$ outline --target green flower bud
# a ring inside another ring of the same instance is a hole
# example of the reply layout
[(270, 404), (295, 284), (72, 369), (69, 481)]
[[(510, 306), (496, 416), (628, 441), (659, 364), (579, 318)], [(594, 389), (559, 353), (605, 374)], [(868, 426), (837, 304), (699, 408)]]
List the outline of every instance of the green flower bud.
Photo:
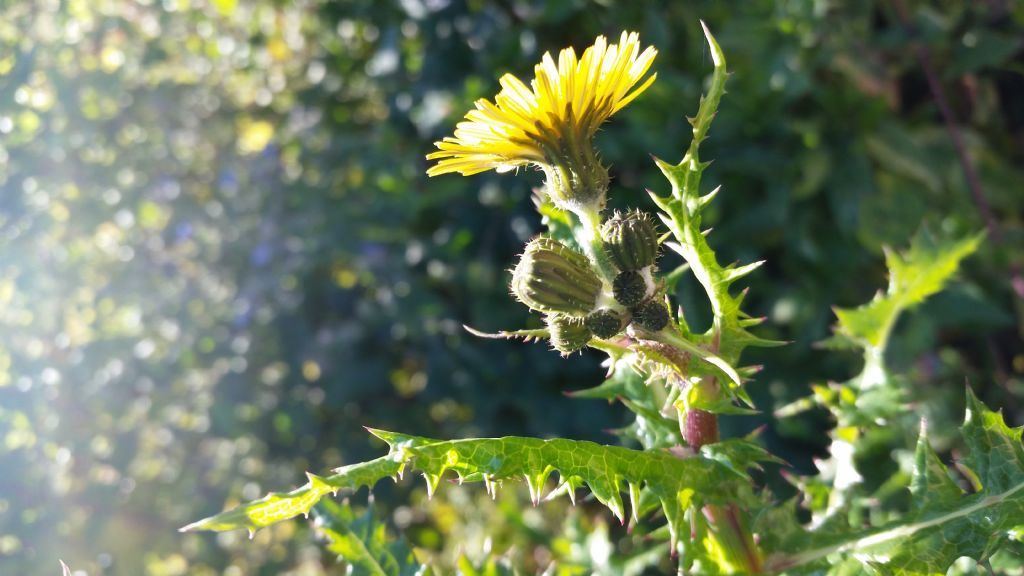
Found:
[(658, 253), (658, 237), (653, 219), (646, 213), (637, 210), (625, 213), (617, 213), (603, 224), (601, 233), (605, 249), (610, 257), (621, 270), (628, 271), (635, 271), (654, 264)]
[(587, 327), (584, 319), (575, 317), (554, 314), (547, 317), (550, 334), (550, 341), (553, 347), (564, 356), (583, 349), (589, 342), (592, 336), (591, 332)]
[(602, 308), (590, 313), (586, 318), (585, 322), (588, 329), (596, 336), (600, 338), (610, 338), (618, 334), (624, 327), (623, 316), (618, 312), (609, 308)]
[(637, 306), (632, 310), (633, 318), (633, 323), (643, 329), (653, 332), (659, 331), (667, 325), (670, 319), (669, 313), (664, 303), (660, 302), (656, 299), (652, 299)]
[(647, 298), (647, 282), (641, 273), (634, 271), (625, 271), (618, 274), (613, 282), (613, 295), (615, 300), (620, 304), (627, 307), (632, 307), (638, 305)]
[(559, 150), (547, 159), (545, 189), (549, 198), (558, 208), (574, 211), (579, 209), (600, 210), (605, 206), (606, 194), (609, 183), (608, 171), (600, 162), (595, 151), (591, 145), (585, 144), (581, 146)]
[(591, 267), (590, 261), (582, 254), (550, 238), (538, 237), (527, 244), (525, 251), (514, 271), (511, 286), (512, 293), (522, 302), (534, 310), (547, 313), (561, 313), (573, 316), (584, 316), (595, 307), (598, 295), (602, 288), (601, 281)]

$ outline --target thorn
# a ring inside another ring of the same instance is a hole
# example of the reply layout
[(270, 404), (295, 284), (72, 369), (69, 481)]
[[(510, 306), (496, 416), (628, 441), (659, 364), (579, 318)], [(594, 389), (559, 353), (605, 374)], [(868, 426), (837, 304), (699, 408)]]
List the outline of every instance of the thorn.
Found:
[(310, 489), (318, 493), (326, 493), (332, 491), (333, 487), (323, 478), (317, 475), (307, 471), (306, 475), (310, 485)]
[(762, 424), (749, 433), (746, 437), (753, 439), (759, 437), (767, 429), (768, 425), (766, 424)]
[(439, 475), (434, 475), (424, 472), (423, 475), (427, 485), (427, 490), (428, 500), (431, 500), (435, 492), (440, 480), (441, 476)]
[(538, 504), (539, 497), (538, 496), (539, 491), (539, 487), (535, 485), (533, 480), (528, 474), (524, 474), (525, 479), (527, 483), (532, 504), (535, 508)]
[[(700, 206), (704, 206), (711, 202), (719, 193), (722, 188), (721, 184), (711, 191), (698, 199)], [(713, 161), (708, 161), (702, 164), (702, 169), (706, 168)]]
[(483, 477), (485, 485), (485, 489), (489, 496), (491, 496), (492, 500), (495, 500), (496, 496), (496, 486), (492, 476), (485, 473)]

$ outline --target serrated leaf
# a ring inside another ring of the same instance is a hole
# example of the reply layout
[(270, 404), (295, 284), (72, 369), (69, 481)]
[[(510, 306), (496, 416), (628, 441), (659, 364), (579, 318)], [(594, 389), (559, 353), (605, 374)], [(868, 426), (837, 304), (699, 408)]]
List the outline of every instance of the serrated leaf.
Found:
[(758, 527), (770, 537), (768, 567), (793, 573), (813, 573), (827, 567), (848, 567), (854, 562), (869, 573), (903, 576), (942, 576), (957, 559), (966, 556), (982, 562), (1003, 546), (1024, 520), (1024, 449), (1021, 445), (1022, 429), (1008, 427), (1000, 414), (990, 410), (968, 390), (966, 417), (961, 431), (969, 451), (964, 461), (976, 474), (979, 491), (965, 495), (950, 478), (950, 473), (930, 448), (924, 427), (918, 442), (912, 488), (914, 499), (911, 510), (904, 519), (870, 530), (856, 530), (834, 525), (817, 530), (802, 530), (781, 516), (768, 513), (759, 519)]
[(223, 531), (243, 528), (252, 531), (308, 512), (325, 494), (334, 494), (341, 490), (355, 491), (364, 486), (372, 486), (382, 478), (398, 476), (404, 465), (404, 460), (390, 455), (337, 469), (330, 477), (321, 477), (310, 474), (308, 484), (287, 493), (270, 493), (263, 498), (237, 507), (222, 513), (193, 523), (181, 528), (181, 532), (201, 530)]
[(915, 455), (914, 472), (910, 489), (913, 496), (913, 506), (916, 511), (926, 510), (940, 503), (951, 501), (962, 496), (963, 492), (951, 478), (947, 468), (941, 462), (928, 441), (926, 421), (922, 420)]
[(670, 196), (662, 196), (649, 191), (651, 198), (664, 213), (659, 215), (676, 240), (663, 244), (683, 257), (691, 272), (704, 289), (710, 302), (714, 321), (706, 333), (692, 338), (684, 323), (681, 327), (683, 334), (669, 342), (690, 354), (694, 354), (715, 367), (715, 372), (698, 365), (688, 366), (689, 375), (704, 375), (724, 376), (730, 394), (747, 403), (750, 398), (742, 388), (743, 381), (737, 369), (742, 351), (749, 346), (770, 346), (783, 344), (755, 337), (746, 328), (760, 323), (741, 311), (744, 292), (734, 295), (729, 292), (733, 284), (758, 268), (762, 262), (738, 266), (721, 266), (707, 241), (707, 232), (701, 228), (702, 212), (720, 192), (719, 187), (702, 196), (700, 189), (702, 173), (710, 163), (699, 159), (699, 144), (706, 138), (725, 88), (727, 73), (725, 57), (715, 39), (704, 25), (704, 30), (714, 67), (708, 91), (701, 99), (697, 115), (689, 120), (693, 128), (693, 138), (682, 160), (676, 165), (655, 158), (655, 163), (671, 185)]
[(975, 251), (984, 235), (976, 235), (957, 240), (932, 236), (926, 229), (922, 229), (912, 241), (909, 249), (902, 254), (886, 249), (886, 261), (890, 277), (887, 291), (879, 294), (868, 304), (852, 309), (837, 308), (835, 312), (838, 319), (836, 330), (838, 334), (858, 342), (864, 347), (883, 348), (893, 325), (901, 312), (922, 302), (929, 296), (940, 291), (957, 270), (961, 261)]
[(739, 475), (749, 480), (747, 473), (748, 468), (761, 469), (761, 463), (769, 462), (783, 465), (784, 461), (771, 454), (767, 450), (750, 439), (742, 438), (734, 438), (702, 446), (700, 452), (704, 457), (718, 461)]
[(621, 495), (631, 484), (650, 492), (660, 501), (675, 538), (686, 529), (681, 523), (686, 509), (708, 503), (724, 503), (734, 500), (745, 482), (721, 462), (701, 456), (681, 458), (667, 451), (640, 451), (582, 441), (559, 439), (546, 440), (516, 437), (441, 441), (380, 430), (370, 430), (391, 447), (388, 455), (369, 462), (339, 468), (334, 475), (325, 477), (310, 475), (310, 483), (289, 493), (275, 494), (186, 526), (182, 531), (246, 529), (250, 531), (306, 513), (325, 495), (343, 489), (357, 489), (362, 486), (372, 486), (381, 479), (397, 475), (403, 467), (421, 472), (427, 477), (440, 479), (449, 470), (455, 472), (466, 482), (484, 481), (493, 486), (496, 481), (530, 479), (538, 484), (553, 470), (577, 486), (587, 486), (599, 501), (621, 519), (626, 517)]
[(330, 500), (322, 500), (314, 507), (313, 512), (318, 530), (329, 541), (327, 549), (336, 554), (350, 566), (350, 573), (354, 576), (426, 576), (434, 573), (429, 567), (418, 562), (412, 551), (404, 541), (388, 536), (385, 525), (375, 517), (372, 505), (359, 517), (349, 507)]

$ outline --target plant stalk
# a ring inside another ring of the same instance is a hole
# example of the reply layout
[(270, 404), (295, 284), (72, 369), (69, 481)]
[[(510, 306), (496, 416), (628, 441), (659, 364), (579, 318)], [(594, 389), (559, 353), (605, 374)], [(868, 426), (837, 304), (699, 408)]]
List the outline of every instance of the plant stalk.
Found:
[(576, 230), (577, 239), (587, 255), (597, 267), (600, 274), (605, 281), (610, 283), (615, 278), (616, 272), (605, 251), (600, 231), (601, 225), (600, 211), (593, 208), (581, 208), (573, 211), (581, 222), (581, 227)]
[[(743, 574), (759, 574), (763, 572), (763, 561), (759, 550), (738, 506), (732, 503), (727, 505), (705, 505), (703, 509), (704, 515), (729, 561)], [(697, 409), (687, 409), (684, 413), (684, 422), (682, 428), (684, 439), (694, 451), (699, 451), (702, 446), (719, 441), (719, 433), (717, 415), (708, 411)]]

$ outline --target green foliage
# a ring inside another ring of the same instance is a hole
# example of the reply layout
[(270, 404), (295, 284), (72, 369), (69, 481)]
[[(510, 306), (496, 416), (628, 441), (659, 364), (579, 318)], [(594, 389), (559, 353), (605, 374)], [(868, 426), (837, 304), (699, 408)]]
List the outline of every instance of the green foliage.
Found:
[(732, 285), (758, 268), (762, 262), (739, 266), (722, 267), (706, 239), (706, 231), (701, 228), (702, 212), (718, 193), (719, 188), (701, 196), (701, 176), (709, 163), (702, 163), (699, 157), (699, 146), (706, 137), (724, 91), (727, 75), (726, 60), (718, 43), (704, 27), (715, 68), (708, 93), (701, 97), (697, 115), (689, 120), (693, 128), (693, 137), (689, 148), (681, 161), (675, 165), (656, 159), (656, 163), (671, 185), (671, 195), (666, 198), (651, 192), (651, 198), (665, 212), (660, 217), (676, 239), (666, 245), (684, 258), (690, 271), (704, 289), (710, 303), (713, 317), (713, 324), (703, 335), (693, 335), (682, 316), (679, 327), (684, 335), (709, 346), (718, 356), (704, 358), (724, 373), (731, 394), (752, 406), (749, 396), (742, 388), (742, 380), (735, 368), (744, 349), (749, 346), (775, 346), (783, 343), (756, 337), (746, 329), (759, 324), (763, 319), (752, 318), (740, 309), (746, 293), (735, 296), (729, 292)]
[(933, 236), (927, 229), (922, 229), (913, 239), (908, 250), (902, 254), (885, 248), (886, 263), (889, 273), (889, 286), (884, 294), (880, 293), (869, 303), (854, 309), (835, 308), (835, 313), (838, 319), (837, 335), (846, 338), (863, 349), (884, 349), (896, 320), (902, 312), (921, 303), (930, 296), (940, 291), (957, 270), (962, 259), (975, 252), (982, 239), (981, 235), (956, 240)]
[[(941, 290), (965, 257), (977, 249), (981, 236), (960, 241), (936, 240), (922, 232), (904, 255), (887, 252), (890, 290), (860, 309), (838, 309), (838, 335), (866, 352), (863, 375), (815, 395), (840, 421), (832, 436), (832, 462), (824, 464), (822, 476), (803, 485), (828, 503), (813, 508), (814, 520), (807, 528), (798, 522), (795, 506), (774, 506), (770, 492), (755, 492), (748, 470), (765, 462), (782, 463), (749, 438), (718, 441), (717, 415), (750, 413), (731, 401), (752, 402), (742, 385), (754, 368), (737, 368), (745, 347), (781, 344), (755, 336), (746, 329), (761, 322), (740, 310), (745, 294), (733, 295), (729, 288), (761, 264), (721, 266), (701, 227), (702, 212), (719, 190), (701, 196), (699, 183), (706, 166), (697, 156), (725, 89), (726, 67), (722, 50), (704, 27), (716, 71), (692, 123), (694, 140), (680, 164), (655, 161), (673, 188), (668, 198), (650, 193), (675, 241), (666, 244), (681, 256), (711, 303), (712, 326), (696, 334), (681, 313), (673, 326), (655, 325), (633, 308), (634, 322), (622, 339), (611, 330), (595, 341), (581, 318), (578, 328), (586, 333), (569, 341), (559, 316), (548, 316), (549, 334), (529, 330), (499, 333), (499, 337), (549, 338), (565, 354), (588, 343), (609, 355), (609, 380), (576, 396), (619, 400), (636, 415), (635, 423), (618, 433), (641, 442), (643, 451), (570, 440), (513, 437), (443, 441), (371, 429), (390, 446), (388, 456), (338, 469), (331, 477), (310, 476), (308, 485), (288, 493), (276, 493), (187, 526), (181, 530), (257, 529), (308, 512), (325, 494), (374, 486), (381, 478), (422, 471), (431, 497), (448, 470), (455, 472), (459, 482), (483, 482), (492, 496), (502, 481), (525, 479), (534, 505), (542, 499), (549, 476), (557, 471), (561, 480), (553, 495), (566, 491), (575, 504), (575, 490), (584, 486), (624, 524), (623, 491), (629, 495), (633, 524), (655, 508), (662, 512), (681, 573), (715, 574), (868, 570), (874, 574), (940, 575), (962, 555), (987, 562), (1024, 518), (1024, 502), (1015, 495), (1024, 488), (1024, 451), (1019, 430), (1014, 431), (970, 394), (963, 434), (971, 454), (965, 464), (977, 492), (966, 498), (932, 450), (922, 426), (910, 490), (915, 499), (911, 511), (895, 519), (892, 510), (882, 522), (856, 523), (850, 513), (866, 501), (855, 496), (861, 479), (853, 461), (859, 433), (897, 414), (898, 384), (886, 371), (883, 355), (898, 314)], [(580, 222), (550, 220), (555, 232), (567, 224), (586, 255), (575, 253), (575, 268), (593, 276), (594, 302), (580, 309), (585, 313), (611, 293), (621, 305), (660, 304), (663, 281), (647, 272), (615, 272), (603, 251), (599, 213), (591, 209), (573, 210)], [(381, 555), (383, 530), (372, 534), (364, 530), (362, 539), (342, 540), (348, 555), (366, 562)], [(623, 277), (636, 277), (628, 302), (623, 295)], [(482, 570), (496, 572), (500, 565), (487, 560)], [(729, 394), (722, 394), (717, 382), (725, 383)], [(537, 285), (550, 290), (551, 279)]]
[(681, 458), (663, 451), (639, 451), (587, 442), (561, 439), (544, 440), (518, 437), (440, 441), (371, 429), (373, 434), (387, 442), (390, 448), (389, 455), (374, 460), (337, 469), (333, 475), (322, 477), (310, 474), (307, 485), (287, 493), (272, 493), (261, 499), (186, 526), (181, 531), (208, 530), (258, 529), (308, 512), (325, 495), (366, 486), (371, 487), (383, 478), (400, 476), (411, 470), (422, 472), (427, 484), (428, 494), (433, 494), (447, 471), (455, 472), (460, 482), (483, 482), (492, 495), (502, 481), (526, 480), (534, 504), (542, 500), (549, 475), (558, 472), (561, 485), (575, 503), (577, 488), (585, 487), (621, 521), (626, 521), (622, 493), (628, 493), (634, 515), (638, 513), (640, 490), (645, 490), (657, 499), (675, 540), (685, 529), (684, 514), (690, 508), (705, 503), (722, 503), (730, 501), (739, 493), (746, 477), (742, 469), (746, 460), (734, 461), (735, 457), (751, 455), (750, 448), (737, 449), (732, 443), (719, 449), (709, 447), (712, 457)]
[[(461, 323), (491, 330), (524, 326), (523, 338), (544, 338), (547, 330), (522, 307), (507, 301), (507, 271), (525, 241), (545, 229), (574, 246), (572, 215), (543, 204), (534, 215), (530, 188), (540, 182), (529, 170), (521, 178), (428, 179), (422, 174), (422, 155), (476, 98), (492, 94), (503, 71), (525, 74), (545, 50), (583, 46), (597, 34), (632, 28), (663, 54), (655, 64), (659, 81), (597, 136), (603, 160), (612, 170), (611, 208), (655, 209), (643, 195), (646, 186), (664, 195), (658, 170), (638, 150), (673, 159), (693, 128), (681, 120), (706, 86), (702, 73), (712, 65), (698, 19), (705, 19), (729, 55), (729, 91), (701, 154), (715, 159), (704, 192), (723, 185), (720, 196), (700, 212), (720, 262), (768, 260), (745, 280), (744, 311), (766, 318), (757, 335), (793, 344), (768, 351), (747, 350), (734, 362), (726, 349), (715, 354), (743, 380), (751, 402), (764, 409), (805, 395), (810, 382), (845, 381), (861, 370), (857, 356), (824, 352), (811, 344), (827, 336), (832, 305), (845, 310), (867, 300), (884, 281), (881, 246), (903, 246), (924, 221), (944, 237), (965, 238), (984, 227), (915, 54), (924, 48), (945, 92), (1002, 236), (992, 235), (962, 270), (960, 280), (903, 316), (889, 334), (884, 365), (887, 382), (868, 393), (835, 384), (812, 385), (819, 398), (805, 405), (841, 406), (842, 430), (856, 444), (854, 469), (864, 476), (834, 520), (881, 527), (901, 510), (911, 478), (909, 453), (918, 414), (929, 418), (929, 436), (943, 458), (962, 440), (954, 434), (965, 380), (1010, 421), (1020, 422), (1024, 307), (1012, 295), (1007, 270), (1022, 265), (1020, 55), (1024, 6), (1014, 3), (904, 0), (913, 30), (903, 27), (892, 3), (523, 1), (512, 2), (9, 0), (0, 7), (0, 572), (40, 576), (55, 572), (54, 557), (93, 576), (337, 571), (327, 550), (318, 549), (305, 522), (260, 531), (253, 543), (235, 535), (176, 534), (174, 528), (222, 507), (290, 483), (297, 471), (373, 457), (360, 425), (403, 430), (435, 437), (525, 435), (606, 441), (609, 428), (623, 444), (665, 448), (682, 444), (677, 412), (690, 405), (724, 414), (747, 410), (693, 388), (682, 400), (653, 348), (634, 356), (612, 341), (563, 363), (546, 347), (482, 341), (461, 333)], [(646, 556), (657, 574), (673, 569), (662, 532), (620, 529), (617, 523), (598, 537), (606, 510), (561, 500), (534, 509), (507, 490), (504, 501), (454, 506), (457, 490), (444, 491), (427, 506), (400, 505), (417, 502), (423, 490), (409, 482), (374, 490), (387, 521), (448, 569), (469, 537), (493, 537), (493, 554), (511, 572), (617, 573), (628, 557)], [(770, 412), (719, 419), (723, 437), (744, 437), (753, 426), (768, 425), (758, 440), (792, 465), (794, 475), (810, 474), (830, 443), (828, 413), (812, 410), (770, 422)], [(675, 318), (678, 305), (702, 334), (713, 316), (687, 264), (666, 249), (660, 259)], [(829, 475), (798, 478), (813, 515), (828, 509)], [(594, 393), (610, 401), (582, 403), (561, 396), (598, 382), (602, 352), (612, 353), (611, 378)], [(783, 495), (793, 492), (770, 467), (754, 478)], [(723, 371), (696, 359), (692, 365), (723, 379)], [(590, 560), (588, 541), (607, 559)]]
[[(956, 272), (961, 261), (977, 249), (982, 236), (975, 236), (960, 240), (936, 238), (923, 228), (913, 240), (909, 249), (901, 254), (886, 248), (886, 262), (889, 269), (889, 287), (885, 294), (877, 294), (871, 302), (855, 309), (835, 309), (837, 318), (836, 335), (829, 343), (863, 349), (864, 365), (859, 375), (846, 382), (815, 386), (813, 396), (779, 409), (776, 414), (785, 418), (817, 404), (827, 408), (836, 419), (836, 426), (831, 432), (830, 458), (819, 462), (820, 476), (807, 480), (803, 488), (817, 491), (825, 502), (812, 510), (815, 524), (824, 525), (857, 508), (869, 509), (874, 495), (863, 491), (864, 475), (857, 465), (858, 454), (879, 444), (891, 450), (896, 449), (891, 440), (876, 440), (884, 425), (900, 425), (907, 420), (904, 408), (909, 397), (903, 381), (892, 374), (885, 364), (886, 349), (890, 333), (901, 313), (940, 291)], [(868, 472), (872, 482), (877, 481), (879, 475)], [(899, 476), (884, 481), (900, 483)]]
[(923, 422), (914, 458), (913, 480), (910, 488), (913, 498), (911, 508), (904, 518), (875, 529), (859, 530), (855, 527), (828, 525), (812, 532), (796, 526), (790, 521), (792, 509), (779, 513), (768, 511), (759, 520), (767, 541), (764, 546), (771, 551), (767, 563), (768, 568), (794, 574), (815, 574), (832, 567), (830, 573), (847, 573), (855, 566), (867, 573), (880, 575), (925, 576), (944, 575), (958, 558), (966, 556), (980, 562), (989, 561), (1010, 539), (1024, 520), (1024, 449), (1021, 445), (1022, 428), (1008, 428), (1001, 414), (991, 411), (968, 388), (966, 416), (960, 431), (968, 451), (959, 466), (969, 471), (974, 490), (966, 492), (953, 479), (960, 475), (943, 464), (929, 444), (926, 427)]
[(386, 526), (376, 518), (373, 506), (368, 506), (362, 515), (357, 516), (351, 508), (328, 500), (323, 500), (312, 510), (318, 530), (329, 542), (327, 548), (350, 566), (352, 576), (427, 576), (434, 573), (428, 567), (419, 563), (405, 542), (387, 534)]

